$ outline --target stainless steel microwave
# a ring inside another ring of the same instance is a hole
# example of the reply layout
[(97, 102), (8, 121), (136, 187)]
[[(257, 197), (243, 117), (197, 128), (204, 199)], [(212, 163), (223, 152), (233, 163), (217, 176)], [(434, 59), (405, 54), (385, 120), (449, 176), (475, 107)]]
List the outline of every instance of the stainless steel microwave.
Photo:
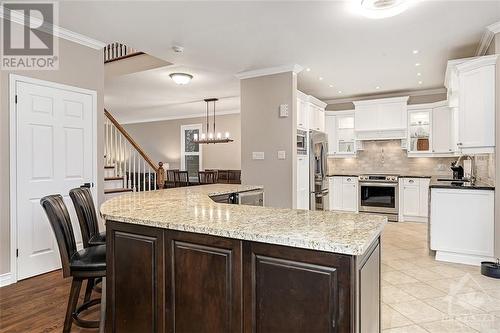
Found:
[(307, 131), (299, 130), (297, 130), (297, 154), (302, 155), (307, 155), (307, 148), (308, 144), (307, 137)]

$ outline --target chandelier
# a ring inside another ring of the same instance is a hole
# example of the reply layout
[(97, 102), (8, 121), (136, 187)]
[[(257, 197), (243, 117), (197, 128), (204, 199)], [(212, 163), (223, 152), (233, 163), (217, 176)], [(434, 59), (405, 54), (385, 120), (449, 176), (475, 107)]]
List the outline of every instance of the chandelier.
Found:
[[(217, 98), (210, 98), (208, 99), (203, 99), (206, 103), (206, 132), (200, 134), (200, 137), (196, 132), (193, 137), (193, 142), (198, 144), (223, 143), (227, 143), (235, 141), (231, 139), (229, 132), (226, 131), (223, 137), (221, 132), (216, 132), (215, 111), (215, 107), (218, 100)], [(213, 103), (213, 131), (209, 131), (209, 109), (210, 103)]]

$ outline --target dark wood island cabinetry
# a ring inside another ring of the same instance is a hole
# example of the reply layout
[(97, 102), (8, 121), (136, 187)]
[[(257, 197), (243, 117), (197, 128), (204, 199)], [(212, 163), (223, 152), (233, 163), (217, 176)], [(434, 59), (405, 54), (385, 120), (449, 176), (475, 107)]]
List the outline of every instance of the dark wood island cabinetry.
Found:
[[(209, 227), (204, 233), (187, 231), (173, 230), (174, 226), (164, 227), (153, 222), (149, 225), (133, 222), (129, 216), (121, 221), (115, 220), (109, 210), (102, 208), (106, 221), (108, 245), (107, 260), (107, 313), (106, 332), (366, 332), (372, 333), (380, 330), (380, 272), (379, 229), (360, 254), (339, 253), (301, 247), (276, 244), (279, 240), (257, 241), (239, 230), (240, 239), (215, 235)], [(221, 211), (211, 211), (223, 215), (230, 215), (229, 220), (236, 219), (236, 213), (227, 211), (225, 206)], [(231, 209), (248, 209), (233, 205), (224, 205)], [(192, 218), (200, 220), (202, 214), (195, 214)], [(268, 208), (248, 207), (249, 211)], [(211, 224), (219, 224), (212, 218)], [(209, 208), (194, 206), (198, 209)]]

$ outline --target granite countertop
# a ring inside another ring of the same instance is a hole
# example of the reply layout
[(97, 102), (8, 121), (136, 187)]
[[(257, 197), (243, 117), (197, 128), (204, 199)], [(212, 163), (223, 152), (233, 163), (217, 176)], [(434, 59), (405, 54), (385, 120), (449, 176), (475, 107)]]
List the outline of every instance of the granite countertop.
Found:
[(441, 178), (445, 178), (447, 179), (451, 177), (437, 177), (435, 176), (431, 178), (430, 187), (431, 188), (457, 189), (472, 190), (495, 190), (495, 187), (485, 183), (478, 181), (473, 185), (465, 185), (455, 184), (454, 185), (452, 181), (439, 181), (436, 179)]
[(214, 203), (210, 196), (260, 189), (263, 187), (226, 184), (209, 185), (177, 188), (147, 192), (128, 193), (111, 199), (102, 204), (100, 211), (103, 217), (108, 220), (218, 236), (236, 239), (253, 241), (351, 255), (362, 255), (373, 241), (380, 235), (387, 221), (386, 217), (373, 215), (324, 211), (315, 211)]

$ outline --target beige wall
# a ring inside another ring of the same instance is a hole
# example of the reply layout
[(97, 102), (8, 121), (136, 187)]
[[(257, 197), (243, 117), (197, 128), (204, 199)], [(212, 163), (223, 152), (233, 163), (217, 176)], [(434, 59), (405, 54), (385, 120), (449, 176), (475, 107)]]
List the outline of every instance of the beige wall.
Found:
[[(168, 162), (170, 168), (180, 168), (181, 130), (181, 125), (202, 124), (204, 132), (205, 130), (206, 118), (188, 118), (182, 119), (148, 122), (144, 123), (126, 124), (123, 126), (137, 142), (154, 161)], [(203, 145), (203, 152), (202, 167), (210, 169), (241, 169), (241, 137), (240, 114), (230, 114), (228, 115), (221, 115), (216, 117), (216, 130), (223, 132), (228, 131), (234, 141), (233, 143)]]
[[(445, 93), (439, 93), (435, 94), (410, 96), (408, 102), (409, 105), (417, 104), (430, 103), (446, 100), (448, 95)], [(351, 102), (343, 102), (339, 103), (332, 103), (327, 105), (326, 110), (331, 111), (354, 110), (354, 104)], [(370, 99), (387, 98), (387, 95), (383, 95), (379, 96), (378, 95), (374, 95), (369, 97)], [(353, 98), (353, 101), (362, 100), (359, 98)], [(399, 95), (395, 94), (391, 97), (403, 96), (405, 95)], [(361, 98), (363, 99), (367, 99), (369, 98)]]
[[(295, 165), (296, 151), (295, 147), (296, 133), (296, 92), (297, 82), (296, 75), (291, 72), (283, 73), (241, 80), (240, 86), (241, 90), (241, 122), (242, 126), (241, 147), (242, 183), (247, 184), (264, 185), (265, 201), (266, 206), (291, 208), (295, 199)], [(279, 104), (289, 104), (289, 118), (279, 118)], [(252, 152), (264, 152), (265, 160), (252, 160)], [(280, 149), (286, 152), (286, 160), (277, 160), (277, 153)]]
[[(0, 71), (0, 104), (1, 108), (0, 121), (0, 186), (1, 190), (0, 197), (0, 274), (10, 272), (10, 214), (9, 181), (10, 177), (9, 164), (9, 73), (17, 74), (29, 77), (65, 84), (97, 91), (98, 97), (98, 116), (97, 139), (98, 150), (97, 155), (103, 157), (103, 133), (103, 106), (104, 68), (102, 51), (93, 49), (60, 39), (59, 44), (59, 70), (33, 71)], [(103, 199), (103, 158), (97, 158), (98, 166), (97, 180), (100, 191), (98, 198), (99, 204)]]

